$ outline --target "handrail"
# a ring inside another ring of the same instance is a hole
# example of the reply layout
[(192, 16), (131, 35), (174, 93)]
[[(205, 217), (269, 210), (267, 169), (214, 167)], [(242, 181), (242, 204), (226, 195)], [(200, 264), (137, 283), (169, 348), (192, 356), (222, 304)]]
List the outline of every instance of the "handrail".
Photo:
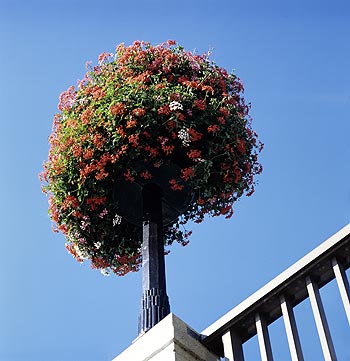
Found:
[(259, 342), (262, 359), (272, 360), (272, 355), (267, 326), (280, 317), (284, 318), (290, 349), (293, 360), (303, 360), (300, 344), (293, 313), (293, 308), (305, 299), (310, 298), (319, 335), (326, 360), (336, 360), (335, 353), (318, 290), (336, 277), (348, 320), (350, 326), (350, 299), (349, 282), (344, 271), (350, 267), (350, 224), (343, 228), (301, 259), (211, 325), (201, 332), (202, 336), (202, 342), (211, 350), (220, 356), (225, 356), (227, 360), (238, 361), (244, 360), (242, 344), (258, 333)]

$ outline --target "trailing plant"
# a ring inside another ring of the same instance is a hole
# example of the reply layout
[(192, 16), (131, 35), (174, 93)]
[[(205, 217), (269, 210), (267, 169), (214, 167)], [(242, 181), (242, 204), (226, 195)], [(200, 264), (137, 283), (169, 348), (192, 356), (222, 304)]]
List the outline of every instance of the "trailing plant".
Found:
[[(206, 215), (232, 217), (234, 203), (244, 195), (251, 196), (254, 191), (254, 176), (261, 172), (262, 168), (257, 159), (262, 146), (251, 126), (249, 106), (244, 102), (242, 81), (235, 75), (219, 67), (205, 55), (196, 55), (175, 44), (174, 40), (157, 46), (142, 42), (136, 42), (128, 48), (123, 44), (117, 46), (115, 54), (103, 53), (98, 57), (98, 65), (92, 67), (89, 63), (87, 72), (76, 88), (72, 86), (60, 95), (59, 113), (54, 116), (53, 131), (49, 138), (51, 147), (41, 175), (44, 190), (49, 196), (49, 211), (56, 228), (64, 234), (67, 240), (66, 249), (80, 262), (89, 258), (93, 268), (122, 275), (139, 269), (141, 261), (140, 251), (142, 239), (142, 228), (130, 223), (118, 213), (118, 205), (113, 194), (117, 182), (146, 182), (152, 180), (154, 170), (165, 164), (176, 164), (179, 170), (178, 176), (169, 179), (169, 185), (174, 192), (182, 192), (185, 187), (191, 191), (191, 200), (186, 210), (164, 229), (164, 241), (167, 246), (176, 241), (183, 245), (187, 244), (190, 233), (183, 230), (181, 226), (190, 221), (201, 223)], [(136, 167), (141, 162), (147, 162), (147, 167)]]

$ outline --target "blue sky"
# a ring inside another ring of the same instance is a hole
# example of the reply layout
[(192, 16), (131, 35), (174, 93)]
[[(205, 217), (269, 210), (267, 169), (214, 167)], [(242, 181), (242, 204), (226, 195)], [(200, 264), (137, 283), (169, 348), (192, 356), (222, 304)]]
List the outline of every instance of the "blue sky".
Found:
[[(49, 136), (60, 93), (84, 75), (86, 60), (96, 61), (102, 51), (113, 51), (118, 43), (130, 44), (135, 40), (145, 40), (156, 44), (174, 38), (187, 49), (202, 53), (213, 47), (213, 58), (220, 66), (236, 71), (245, 84), (247, 100), (252, 103), (253, 126), (266, 146), (260, 159), (264, 167), (255, 195), (238, 203), (232, 219), (209, 219), (200, 225), (194, 226), (190, 244), (184, 248), (175, 244), (166, 259), (168, 290), (172, 311), (197, 331), (202, 330), (349, 222), (350, 217), (349, 156), (350, 107), (349, 36), (350, 6), (347, 0), (324, 1), (194, 0), (171, 2), (167, 0), (102, 1), (78, 0), (17, 1), (0, 0), (1, 71), (0, 100), (1, 207), (0, 212), (1, 235), (0, 290), (0, 361), (109, 361), (127, 347), (136, 336), (141, 290), (141, 274), (130, 274), (122, 278), (103, 276), (86, 265), (79, 265), (65, 250), (63, 236), (52, 233), (47, 211), (47, 200), (40, 190), (38, 175), (47, 156)], [(331, 284), (321, 291), (340, 360), (349, 360), (350, 354), (346, 347), (350, 334), (335, 286)], [(306, 360), (314, 361), (322, 359), (314, 324), (308, 315), (309, 305), (303, 304), (297, 307), (297, 319), (309, 320), (300, 332)], [(277, 360), (285, 360), (286, 342), (282, 340), (272, 349)], [(247, 345), (247, 353), (255, 360), (256, 339)], [(271, 328), (272, 339), (278, 339), (282, 325)]]

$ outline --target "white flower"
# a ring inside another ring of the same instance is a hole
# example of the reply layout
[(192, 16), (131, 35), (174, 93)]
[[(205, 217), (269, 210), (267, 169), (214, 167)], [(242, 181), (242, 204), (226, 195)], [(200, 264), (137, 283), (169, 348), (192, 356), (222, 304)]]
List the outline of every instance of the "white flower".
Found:
[(109, 276), (110, 274), (110, 270), (108, 269), (101, 269), (101, 273), (105, 276)]
[(101, 218), (105, 218), (103, 217), (108, 214), (108, 210), (106, 208), (98, 215), (100, 219)]
[(97, 242), (95, 243), (94, 244), (95, 248), (98, 249), (102, 246), (102, 243), (101, 242)]
[(81, 228), (83, 230), (87, 230), (88, 226), (89, 228), (90, 223), (86, 221), (82, 220), (84, 221), (81, 221), (80, 229)]
[(173, 101), (169, 104), (170, 110), (174, 111), (175, 110), (183, 110), (183, 108), (182, 104), (176, 101)]
[(84, 98), (79, 99), (78, 103), (79, 101), (79, 104), (83, 105), (87, 103), (88, 101), (86, 97), (82, 97)]
[(88, 259), (88, 254), (84, 249), (80, 249), (78, 245), (75, 243), (73, 243), (73, 246), (78, 256), (83, 259)]
[(113, 220), (113, 227), (121, 224), (122, 218), (120, 215), (116, 214)]
[(187, 129), (183, 128), (181, 129), (180, 129), (178, 133), (178, 137), (182, 142), (182, 144), (186, 147), (190, 145), (190, 136)]

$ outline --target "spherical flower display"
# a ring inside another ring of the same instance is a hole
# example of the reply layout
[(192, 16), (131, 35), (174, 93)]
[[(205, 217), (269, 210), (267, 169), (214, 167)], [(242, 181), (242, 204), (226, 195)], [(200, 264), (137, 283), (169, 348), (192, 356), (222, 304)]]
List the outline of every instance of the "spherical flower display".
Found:
[[(118, 182), (133, 183), (151, 182), (157, 169), (168, 164), (175, 164), (178, 172), (167, 181), (173, 193), (189, 190), (190, 200), (182, 214), (164, 227), (164, 243), (170, 246), (175, 240), (183, 245), (187, 244), (189, 233), (183, 227), (188, 221), (201, 222), (205, 215), (231, 217), (233, 213), (233, 203), (245, 194), (249, 197), (254, 191), (254, 177), (263, 170), (257, 158), (262, 145), (251, 125), (248, 105), (244, 103), (242, 82), (237, 76), (219, 67), (205, 55), (196, 55), (183, 49), (172, 40), (154, 47), (149, 43), (137, 42), (127, 47), (123, 44), (117, 46), (115, 54), (105, 53), (100, 55), (96, 66), (89, 65), (83, 80), (60, 95), (59, 113), (54, 116), (53, 131), (49, 138), (50, 152), (41, 175), (44, 191), (49, 195), (49, 213), (56, 227), (67, 239), (66, 248), (79, 262), (89, 259), (93, 268), (100, 269), (105, 276), (111, 273), (122, 275), (139, 269), (141, 262), (142, 228), (128, 221), (120, 212), (114, 190)], [(146, 163), (147, 167), (138, 165)]]

